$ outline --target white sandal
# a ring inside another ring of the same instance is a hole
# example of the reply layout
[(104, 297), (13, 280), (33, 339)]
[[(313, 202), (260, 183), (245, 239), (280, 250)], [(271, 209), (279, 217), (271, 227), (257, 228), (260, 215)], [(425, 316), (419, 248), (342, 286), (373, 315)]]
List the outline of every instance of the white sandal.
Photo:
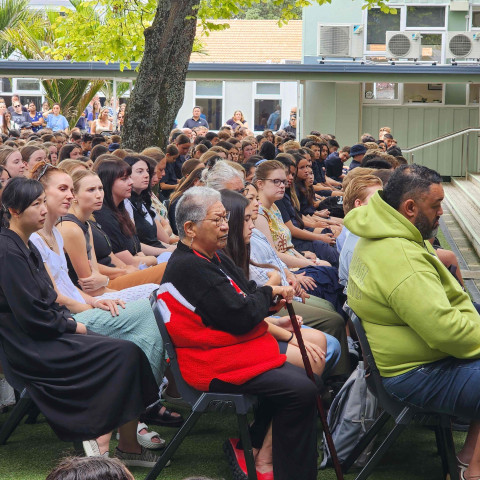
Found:
[[(151, 431), (143, 435), (138, 432), (144, 429), (148, 430), (148, 426), (144, 423), (138, 423), (137, 430), (137, 440), (140, 445), (148, 449), (156, 450), (161, 449), (165, 447), (166, 441), (160, 437), (158, 433), (154, 431)], [(155, 437), (159, 439), (159, 442), (154, 442), (151, 440)]]

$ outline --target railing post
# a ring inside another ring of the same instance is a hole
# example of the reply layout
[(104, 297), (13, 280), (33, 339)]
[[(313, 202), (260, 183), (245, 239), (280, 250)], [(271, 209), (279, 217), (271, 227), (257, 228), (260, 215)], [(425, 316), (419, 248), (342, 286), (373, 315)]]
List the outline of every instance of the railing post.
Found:
[[(462, 135), (461, 154), (461, 169), (460, 176), (463, 176), (464, 168), (464, 141), (465, 137), (466, 136)], [(465, 167), (465, 171), (466, 173), (466, 169)]]
[(411, 153), (411, 164), (415, 163), (414, 162), (414, 153)]
[(467, 141), (466, 148), (466, 161), (465, 178), (467, 181), (468, 177), (468, 171), (469, 153), (469, 133), (467, 133), (466, 136), (466, 143)]

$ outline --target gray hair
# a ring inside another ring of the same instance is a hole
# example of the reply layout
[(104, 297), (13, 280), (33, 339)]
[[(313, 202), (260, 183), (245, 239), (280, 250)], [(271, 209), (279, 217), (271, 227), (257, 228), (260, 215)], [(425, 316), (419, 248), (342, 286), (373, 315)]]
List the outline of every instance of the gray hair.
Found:
[(211, 188), (200, 186), (189, 188), (180, 198), (175, 209), (175, 220), (178, 232), (178, 236), (182, 241), (186, 236), (184, 228), (185, 223), (189, 221), (196, 223), (198, 223), (205, 219), (208, 209), (217, 202), (221, 202), (221, 196), (219, 192)]
[(234, 178), (237, 177), (244, 183), (244, 178), (241, 172), (237, 170), (229, 165), (224, 161), (219, 161), (209, 170), (205, 170), (202, 175), (202, 180), (205, 185), (215, 190), (221, 190), (226, 188), (226, 184)]

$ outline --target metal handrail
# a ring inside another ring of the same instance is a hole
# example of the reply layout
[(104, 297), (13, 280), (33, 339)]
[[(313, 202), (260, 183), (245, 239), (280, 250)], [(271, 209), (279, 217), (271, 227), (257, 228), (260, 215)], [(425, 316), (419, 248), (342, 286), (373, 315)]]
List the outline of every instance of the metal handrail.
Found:
[[(468, 168), (469, 146), (469, 134), (473, 132), (480, 132), (480, 128), (473, 128), (469, 127), (464, 129), (444, 135), (433, 140), (423, 143), (411, 148), (402, 149), (403, 154), (410, 154), (410, 163), (414, 163), (414, 152), (443, 142), (458, 137), (462, 136), (461, 159), (461, 172), (465, 171), (465, 177), (469, 176), (468, 175)], [(466, 145), (466, 151), (467, 163), (464, 171), (464, 154), (465, 134), (467, 138)]]
[(407, 149), (402, 149), (402, 153), (411, 153), (416, 151), (453, 138), (473, 132), (480, 132), (480, 128), (469, 128), (471, 127), (441, 136), (435, 139), (418, 145)]

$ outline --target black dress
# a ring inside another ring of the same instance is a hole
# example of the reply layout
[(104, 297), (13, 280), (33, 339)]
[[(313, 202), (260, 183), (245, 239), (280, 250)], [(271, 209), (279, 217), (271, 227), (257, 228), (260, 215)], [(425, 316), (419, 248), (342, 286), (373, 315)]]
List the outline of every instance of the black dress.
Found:
[(76, 324), (68, 310), (55, 302), (57, 296), (38, 251), (32, 243), (27, 247), (15, 232), (3, 228), (0, 232), (0, 340), (13, 372), (25, 383), (28, 393), (44, 415), (59, 438), (65, 441), (94, 439), (136, 418), (145, 408), (156, 400), (158, 389), (146, 356), (134, 343), (94, 334), (89, 331), (87, 335), (75, 334)]

